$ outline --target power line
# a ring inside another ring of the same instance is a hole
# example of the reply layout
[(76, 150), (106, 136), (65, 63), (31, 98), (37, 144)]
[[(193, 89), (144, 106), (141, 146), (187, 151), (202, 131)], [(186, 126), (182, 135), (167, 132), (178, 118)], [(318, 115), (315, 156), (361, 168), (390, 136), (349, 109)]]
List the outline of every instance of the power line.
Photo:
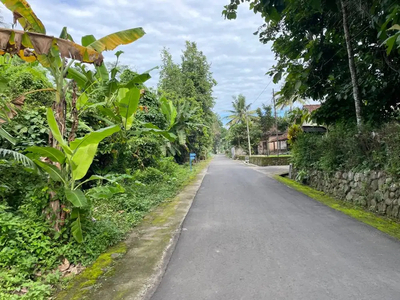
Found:
[[(321, 69), (328, 63), (333, 60), (333, 59), (339, 52), (343, 51), (343, 48), (341, 48), (329, 59), (325, 62), (324, 62), (320, 68)], [(369, 28), (369, 25), (366, 26), (366, 27), (361, 30), (360, 31), (360, 32), (356, 34), (356, 35), (351, 38), (351, 41), (355, 41), (353, 40), (355, 39)], [(310, 87), (310, 89), (313, 88), (321, 82), (325, 80), (326, 79), (319, 79), (315, 84)]]
[(258, 100), (268, 87), (271, 83), (272, 81), (272, 79), (271, 79), (268, 84), (267, 84), (263, 90), (258, 96), (250, 105), (252, 105)]

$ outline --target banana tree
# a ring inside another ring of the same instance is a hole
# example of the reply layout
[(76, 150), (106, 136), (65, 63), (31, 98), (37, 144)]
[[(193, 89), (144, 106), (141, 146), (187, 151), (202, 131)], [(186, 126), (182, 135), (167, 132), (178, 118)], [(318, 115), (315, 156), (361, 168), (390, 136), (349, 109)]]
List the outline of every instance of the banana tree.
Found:
[[(76, 105), (79, 115), (88, 109), (94, 109), (98, 113), (94, 116), (109, 125), (119, 125), (122, 129), (119, 134), (120, 138), (120, 142), (126, 143), (130, 136), (145, 133), (151, 133), (161, 135), (172, 141), (177, 137), (166, 130), (163, 130), (150, 123), (145, 123), (139, 122), (134, 118), (139, 110), (143, 111), (147, 108), (138, 104), (145, 93), (145, 88), (144, 83), (151, 78), (150, 72), (158, 67), (153, 68), (141, 74), (137, 74), (126, 82), (121, 82), (117, 75), (120, 71), (118, 65), (119, 56), (124, 52), (119, 51), (115, 54), (117, 58), (117, 63), (109, 70), (104, 66), (93, 71), (87, 70), (83, 64), (78, 63), (75, 68), (70, 70), (68, 77), (76, 81), (80, 90), (82, 91), (77, 100)], [(104, 94), (104, 99), (100, 102), (93, 102), (92, 95), (100, 92)], [(166, 99), (160, 98), (162, 109), (164, 109)], [(93, 36), (87, 40), (93, 41)]]
[(176, 136), (176, 140), (167, 140), (165, 144), (164, 151), (165, 153), (169, 152), (173, 156), (180, 154), (182, 148), (187, 151), (189, 151), (188, 140), (186, 132), (191, 130), (195, 130), (206, 126), (195, 121), (198, 110), (197, 106), (193, 108), (189, 102), (178, 103), (176, 108), (171, 101), (163, 97), (160, 99), (161, 105), (161, 111), (166, 119), (167, 121), (167, 127), (166, 131)]
[[(22, 26), (23, 30), (0, 28), (0, 55), (15, 55), (27, 62), (33, 62), (37, 61), (45, 67), (53, 78), (55, 83), (55, 100), (52, 106), (55, 115), (56, 125), (60, 134), (59, 138), (55, 138), (53, 129), (50, 133), (49, 143), (52, 148), (63, 149), (63, 145), (58, 141), (65, 136), (66, 130), (66, 117), (67, 107), (66, 96), (67, 92), (72, 85), (72, 80), (67, 80), (72, 77), (67, 75), (75, 70), (71, 67), (74, 62), (78, 62), (92, 64), (99, 70), (99, 74), (104, 74), (103, 58), (102, 51), (114, 50), (117, 46), (129, 44), (142, 37), (145, 33), (142, 28), (135, 28), (117, 32), (106, 36), (97, 40), (92, 36), (86, 36), (82, 38), (82, 45), (75, 43), (65, 27), (62, 31), (60, 37), (57, 38), (52, 36), (46, 35), (46, 30), (43, 24), (33, 11), (26, 0), (1, 0), (4, 5), (14, 14), (14, 26), (18, 23)], [(60, 201), (56, 200), (49, 203), (55, 214), (59, 209)], [(72, 106), (72, 115), (75, 109)]]
[[(88, 207), (88, 202), (83, 192), (80, 188), (84, 182), (101, 179), (99, 176), (93, 176), (83, 182), (78, 182), (85, 177), (94, 158), (99, 144), (103, 139), (119, 131), (120, 127), (116, 125), (108, 127), (88, 133), (84, 137), (78, 138), (69, 143), (64, 139), (58, 127), (52, 110), (49, 108), (47, 112), (47, 119), (49, 127), (54, 137), (60, 145), (60, 150), (52, 147), (41, 147), (33, 146), (26, 149), (31, 153), (29, 156), (40, 170), (48, 174), (50, 181), (50, 186), (53, 187), (53, 200), (56, 199), (62, 203), (65, 207), (61, 206), (61, 217), (56, 219), (56, 222), (64, 222), (66, 213), (68, 206), (71, 207), (71, 218), (73, 221), (71, 224), (71, 233), (78, 242), (83, 242), (82, 227), (82, 211)], [(46, 157), (49, 161), (44, 161), (38, 157)], [(60, 224), (56, 224), (55, 228), (58, 230)], [(64, 203), (68, 201), (69, 204)]]
[[(139, 122), (135, 119), (137, 112), (145, 109), (144, 107), (139, 105), (140, 100), (145, 90), (135, 87), (129, 88), (119, 88), (117, 92), (103, 105), (97, 106), (97, 111), (105, 118), (101, 119), (109, 123), (109, 125), (114, 124), (119, 125), (122, 129), (119, 134), (119, 140), (122, 144), (127, 142), (131, 136), (149, 133), (162, 136), (169, 141), (174, 141), (177, 137), (168, 128), (165, 130), (159, 128), (155, 125), (151, 123)], [(134, 123), (136, 125), (133, 131)], [(163, 99), (161, 99), (162, 104)]]
[[(124, 52), (121, 51), (116, 52), (117, 62), (109, 69), (103, 65), (98, 67), (94, 70), (88, 70), (84, 64), (80, 63), (76, 63), (74, 68), (70, 68), (67, 77), (75, 81), (80, 92), (75, 105), (78, 118), (81, 114), (87, 110), (91, 110), (96, 112), (95, 117), (107, 124), (118, 124), (122, 129), (119, 135), (126, 142), (129, 136), (135, 132), (130, 130), (134, 124), (134, 117), (138, 109), (143, 110), (147, 108), (139, 105), (140, 98), (144, 95), (145, 92), (143, 83), (151, 78), (150, 72), (158, 67), (153, 68), (141, 74), (136, 74), (128, 82), (122, 82), (119, 77), (120, 69), (118, 65), (119, 56)], [(91, 36), (85, 38), (86, 42), (93, 42), (95, 37)], [(102, 100), (93, 101), (100, 95), (102, 95)], [(136, 121), (134, 125), (138, 125)]]
[[(86, 36), (82, 38), (82, 45), (75, 43), (64, 27), (59, 38), (46, 35), (46, 30), (43, 24), (30, 7), (27, 1), (23, 0), (1, 0), (4, 5), (14, 14), (14, 23), (18, 23), (23, 27), (23, 31), (12, 29), (0, 28), (0, 55), (10, 54), (15, 55), (28, 62), (38, 61), (46, 68), (47, 68), (54, 79), (56, 87), (56, 93), (55, 102), (53, 106), (55, 113), (58, 127), (62, 136), (65, 134), (65, 121), (66, 101), (65, 96), (70, 85), (65, 78), (69, 72), (74, 61), (85, 63), (93, 64), (104, 73), (102, 52), (115, 49), (118, 45), (125, 45), (133, 42), (142, 37), (145, 33), (142, 28), (134, 28), (114, 33), (97, 40), (92, 36)], [(51, 144), (54, 148), (57, 144), (57, 140), (51, 136)]]

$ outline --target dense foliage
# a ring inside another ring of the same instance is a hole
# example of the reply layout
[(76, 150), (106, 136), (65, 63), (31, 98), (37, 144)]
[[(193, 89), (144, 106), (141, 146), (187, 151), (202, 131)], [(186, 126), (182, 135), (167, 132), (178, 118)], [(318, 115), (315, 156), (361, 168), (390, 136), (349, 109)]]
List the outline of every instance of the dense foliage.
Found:
[(217, 83), (213, 78), (210, 70), (210, 66), (205, 55), (197, 47), (196, 43), (192, 42), (186, 42), (186, 46), (182, 53), (180, 65), (174, 62), (172, 56), (166, 48), (161, 52), (162, 62), (160, 77), (159, 89), (167, 98), (172, 100), (177, 109), (178, 114), (177, 123), (171, 130), (178, 136), (178, 139), (167, 147), (168, 152), (172, 155), (180, 162), (187, 161), (189, 152), (197, 153), (198, 157), (207, 157), (208, 154), (216, 150), (215, 136), (219, 134), (222, 125), (217, 116), (212, 110), (215, 101), (213, 95), (213, 88)]
[[(279, 104), (290, 106), (299, 99), (311, 99), (321, 103), (321, 107), (312, 113), (296, 108), (290, 113), (288, 134), (293, 156), (293, 162), (300, 179), (306, 179), (311, 170), (320, 170), (328, 173), (338, 170), (383, 170), (395, 176), (400, 176), (399, 143), (400, 130), (398, 117), (400, 98), (400, 4), (394, 0), (372, 0), (362, 1), (340, 0), (336, 1), (322, 0), (308, 0), (304, 1), (288, 0), (232, 0), (225, 7), (223, 13), (227, 19), (236, 19), (238, 5), (248, 1), (251, 10), (262, 15), (266, 23), (259, 27), (256, 33), (262, 43), (271, 43), (277, 61), (269, 73), (275, 83), (283, 81), (282, 87), (279, 93)], [(301, 127), (304, 121), (310, 119), (327, 127), (327, 133), (304, 133)]]
[(297, 95), (304, 99), (309, 98), (321, 102), (322, 106), (314, 116), (319, 123), (332, 124), (338, 121), (355, 122), (355, 109), (348, 57), (343, 26), (343, 13), (341, 2), (346, 6), (349, 16), (349, 29), (358, 79), (357, 83), (361, 96), (361, 110), (365, 123), (381, 123), (391, 119), (393, 110), (399, 103), (400, 87), (399, 83), (400, 79), (399, 24), (399, 5), (397, 1), (391, 0), (346, 1), (310, 0), (305, 1), (287, 0), (262, 1), (257, 0), (231, 0), (224, 10), (225, 16), (230, 19), (236, 18), (238, 5), (242, 2), (250, 2), (250, 8), (256, 13), (261, 13), (265, 20), (265, 24), (259, 28), (258, 33), (262, 43), (272, 42), (272, 48), (276, 56), (276, 63), (269, 73), (277, 83), (282, 77), (284, 81), (281, 93), (287, 100)]
[[(81, 264), (86, 265), (91, 263), (110, 246), (123, 239), (133, 226), (139, 223), (147, 212), (156, 205), (174, 196), (179, 189), (192, 175), (187, 166), (180, 166), (168, 158), (158, 159), (158, 164), (145, 170), (134, 172), (133, 177), (119, 182), (124, 189), (124, 193), (114, 195), (106, 201), (100, 198), (93, 198), (92, 209), (84, 223), (85, 242), (79, 243), (70, 237), (68, 227), (64, 227), (60, 232), (56, 232), (52, 226), (42, 218), (41, 209), (46, 208), (49, 196), (47, 192), (46, 181), (33, 176), (22, 169), (20, 165), (16, 166), (9, 162), (2, 161), (0, 165), (1, 180), (9, 185), (13, 190), (0, 191), (1, 199), (8, 199), (0, 207), (0, 299), (14, 299), (21, 295), (24, 299), (41, 299), (51, 294), (53, 286), (59, 285), (62, 274), (57, 268), (61, 263), (63, 257), (67, 258), (69, 262), (75, 265)], [(13, 182), (10, 186), (10, 180), (3, 181), (6, 176), (13, 176)]]
[(340, 170), (352, 170), (356, 171), (373, 170), (383, 170), (395, 176), (400, 176), (400, 141), (398, 132), (400, 131), (399, 123), (394, 122), (383, 125), (380, 129), (373, 131), (369, 128), (359, 133), (355, 127), (350, 127), (343, 124), (338, 124), (328, 128), (327, 134), (302, 133), (298, 135), (292, 149), (293, 158), (293, 162), (298, 172), (306, 176), (312, 170), (320, 170), (328, 173)]
[[(200, 143), (187, 127), (194, 123), (183, 98), (178, 104), (178, 113), (172, 102), (158, 96), (156, 91), (146, 88), (142, 82), (151, 76), (138, 74), (114, 64), (108, 72), (113, 73), (109, 80), (94, 80), (84, 92), (79, 90), (66, 93), (67, 112), (74, 108), (73, 98), (75, 97), (79, 115), (74, 140), (66, 141), (71, 135), (74, 120), (73, 112), (67, 114), (66, 129), (64, 136), (59, 133), (52, 111), (47, 109), (52, 100), (46, 94), (38, 93), (41, 97), (33, 97), (18, 106), (12, 106), (13, 112), (2, 126), (14, 139), (0, 139), (0, 148), (9, 150), (0, 153), (4, 158), (0, 162), (0, 299), (12, 299), (22, 297), (27, 299), (40, 298), (50, 295), (53, 286), (57, 285), (63, 274), (56, 269), (65, 257), (74, 265), (87, 265), (110, 246), (121, 240), (151, 207), (173, 196), (190, 175), (188, 165), (180, 166), (172, 158), (165, 158), (165, 144), (174, 142), (180, 128), (185, 129), (193, 143)], [(24, 64), (16, 58), (9, 59), (0, 71), (6, 74), (16, 68), (19, 73), (25, 68), (29, 74), (39, 74), (19, 92), (29, 92), (30, 83), (35, 88), (44, 86), (32, 84), (46, 78), (44, 71), (37, 65)], [(87, 141), (99, 149), (92, 159), (85, 154), (85, 160), (75, 160), (74, 165), (69, 162), (69, 149), (79, 150)], [(8, 151), (15, 151), (15, 154), (32, 152), (26, 160), (32, 159), (42, 171), (40, 173), (31, 165), (13, 160), (13, 153)], [(3, 101), (10, 107), (15, 96), (7, 85), (3, 90)], [(123, 106), (127, 93), (137, 104), (137, 110), (126, 111)], [(50, 131), (62, 145), (61, 150), (48, 147)], [(210, 151), (219, 144), (217, 135), (214, 139), (203, 141), (203, 145)], [(39, 160), (40, 155), (49, 157), (58, 167)], [(108, 94), (111, 80), (115, 85), (115, 92)], [(59, 202), (58, 210), (53, 212), (54, 202)], [(137, 83), (127, 89), (126, 86), (136, 79)], [(78, 147), (74, 141), (82, 141)], [(50, 81), (44, 81), (47, 87)], [(219, 127), (214, 131), (219, 134)]]
[[(92, 35), (84, 36), (79, 46), (64, 28), (59, 39), (33, 33), (45, 33), (45, 28), (26, 1), (2, 1), (11, 10), (18, 10), (14, 17), (26, 30), (23, 40), (16, 39), (20, 32), (8, 29), (15, 40), (9, 41), (7, 35), (1, 37), (3, 45), (15, 44), (23, 50), (17, 53), (10, 47), (0, 53), (0, 299), (43, 299), (50, 295), (63, 279), (64, 274), (58, 267), (67, 259), (75, 268), (88, 265), (110, 246), (124, 238), (152, 207), (174, 196), (185, 182), (193, 176), (186, 162), (189, 152), (194, 152), (203, 159), (219, 147), (222, 124), (212, 111), (214, 100), (211, 89), (217, 84), (212, 77), (207, 59), (197, 48), (195, 43), (188, 42), (178, 74), (185, 86), (179, 93), (174, 83), (159, 90), (148, 88), (144, 83), (149, 79), (151, 70), (140, 74), (118, 63), (123, 51), (115, 52), (116, 62), (104, 65), (102, 51), (115, 49), (118, 45), (132, 43), (145, 34), (142, 28), (135, 28), (111, 34), (98, 40)], [(41, 39), (53, 41), (47, 50), (39, 47)], [(88, 67), (86, 63), (93, 63), (94, 67)], [(165, 84), (171, 79), (163, 78)]]

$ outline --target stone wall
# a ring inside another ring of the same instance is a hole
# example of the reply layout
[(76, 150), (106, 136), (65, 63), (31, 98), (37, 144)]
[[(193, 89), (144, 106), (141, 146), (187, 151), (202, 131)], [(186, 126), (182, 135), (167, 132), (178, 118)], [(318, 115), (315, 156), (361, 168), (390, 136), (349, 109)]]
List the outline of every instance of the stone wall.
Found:
[(374, 212), (391, 217), (399, 218), (400, 190), (400, 180), (396, 181), (390, 176), (383, 172), (371, 171), (359, 173), (351, 172), (337, 172), (333, 174), (329, 174), (317, 171), (313, 171), (310, 175), (308, 182), (310, 186), (338, 198), (364, 207)]
[[(237, 147), (232, 147), (231, 150), (231, 157), (235, 159), (237, 159), (237, 158), (245, 155), (245, 151), (241, 148)], [(244, 159), (243, 157), (243, 161)]]
[[(290, 163), (290, 156), (278, 156), (280, 157), (274, 156), (252, 156), (249, 158), (249, 162), (256, 165), (261, 166), (270, 166), (285, 165), (289, 165)], [(239, 161), (240, 160), (245, 160), (246, 156), (242, 155), (244, 156), (238, 156)]]

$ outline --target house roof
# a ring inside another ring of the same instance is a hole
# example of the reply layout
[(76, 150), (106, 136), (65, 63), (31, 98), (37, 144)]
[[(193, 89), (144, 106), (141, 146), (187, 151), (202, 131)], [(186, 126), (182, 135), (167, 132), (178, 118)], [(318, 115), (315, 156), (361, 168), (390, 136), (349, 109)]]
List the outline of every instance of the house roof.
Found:
[(307, 109), (309, 113), (310, 113), (318, 109), (318, 107), (319, 109), (321, 105), (319, 104), (315, 104), (317, 105), (305, 105), (304, 104), (303, 109)]
[(274, 136), (270, 136), (269, 141), (270, 142), (275, 142), (276, 140), (281, 141), (289, 140), (288, 139), (288, 133), (284, 132), (286, 133), (284, 133), (280, 135), (277, 136), (279, 137)]

